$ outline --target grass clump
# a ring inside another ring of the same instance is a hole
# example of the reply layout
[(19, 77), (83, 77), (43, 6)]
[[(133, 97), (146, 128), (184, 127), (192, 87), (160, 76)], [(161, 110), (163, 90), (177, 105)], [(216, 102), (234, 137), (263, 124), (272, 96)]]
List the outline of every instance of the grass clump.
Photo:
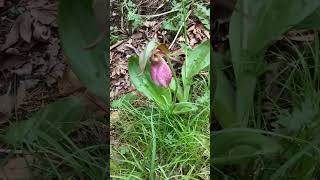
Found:
[[(182, 178), (197, 179), (201, 178), (205, 179), (209, 179), (209, 116), (209, 97), (208, 99), (209, 90), (206, 79), (194, 82), (195, 91), (194, 96), (199, 107), (198, 112), (194, 112), (179, 116), (175, 115), (164, 114), (156, 105), (148, 101), (140, 100), (127, 100), (129, 95), (113, 103), (114, 107), (118, 108), (117, 112), (119, 116), (111, 120), (111, 127), (117, 136), (115, 141), (119, 144), (111, 146), (111, 177), (121, 179), (135, 178), (136, 179), (143, 179), (154, 178), (159, 179)], [(136, 106), (137, 103), (141, 105)]]

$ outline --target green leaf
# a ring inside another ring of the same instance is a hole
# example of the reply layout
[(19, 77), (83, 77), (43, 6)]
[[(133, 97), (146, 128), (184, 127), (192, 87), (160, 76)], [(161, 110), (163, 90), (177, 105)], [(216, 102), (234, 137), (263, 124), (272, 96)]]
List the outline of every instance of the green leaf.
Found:
[(122, 96), (118, 99), (112, 101), (111, 103), (111, 107), (114, 108), (120, 108), (124, 106), (124, 105), (128, 105), (133, 103), (138, 97), (136, 92), (132, 92), (128, 93), (126, 95)]
[(319, 18), (320, 20), (320, 9), (319, 7), (316, 11), (306, 18), (304, 20), (294, 27), (294, 28), (301, 29), (307, 29), (320, 28), (320, 23)]
[(196, 15), (204, 26), (209, 30), (210, 30), (210, 11), (208, 7), (207, 9), (204, 5), (196, 3), (195, 2), (196, 8), (195, 15), (196, 13)]
[(213, 59), (215, 63), (216, 69), (215, 71), (216, 75), (216, 88), (214, 96), (214, 104), (213, 109), (215, 113), (215, 115), (220, 125), (224, 128), (232, 127), (239, 124), (237, 121), (235, 109), (235, 97), (234, 90), (231, 83), (227, 78), (222, 70), (224, 68), (221, 55), (215, 53), (213, 56)]
[(141, 72), (145, 72), (144, 71), (146, 67), (146, 65), (148, 61), (152, 55), (154, 50), (157, 48), (158, 44), (156, 40), (151, 40), (147, 45), (144, 50), (143, 54), (143, 58), (140, 58), (139, 61), (140, 68)]
[(303, 0), (271, 0), (267, 1), (247, 0), (241, 0), (237, 2), (237, 7), (241, 11), (235, 11), (231, 19), (230, 38), (232, 54), (237, 61), (240, 56), (240, 52), (247, 49), (251, 54), (255, 54), (263, 49), (273, 41), (277, 39), (280, 35), (288, 30), (298, 23), (302, 22), (305, 18), (314, 13), (316, 9), (320, 7), (320, 1), (316, 0), (311, 0), (307, 1)]
[(190, 102), (179, 102), (181, 103), (176, 103), (174, 107), (173, 112), (175, 114), (182, 114), (196, 111), (198, 109), (197, 106)]
[(182, 78), (184, 90), (184, 97), (186, 101), (189, 97), (189, 93), (193, 76), (197, 74), (202, 70), (206, 68), (210, 65), (210, 42), (211, 41), (207, 40), (206, 41), (202, 43), (195, 48), (187, 52), (187, 56), (185, 61), (182, 67)]
[(279, 119), (278, 122), (281, 126), (285, 127), (281, 129), (284, 133), (289, 134), (296, 137), (297, 136), (305, 139), (312, 138), (313, 138), (318, 135), (318, 129), (320, 126), (320, 93), (318, 92), (314, 92), (312, 93), (306, 93), (304, 94), (305, 98), (301, 103), (296, 105), (292, 108), (292, 112), (290, 114), (286, 112), (280, 115), (278, 119)]
[(252, 158), (256, 158), (257, 156), (271, 154), (278, 152), (282, 147), (273, 139), (263, 135), (253, 132), (248, 131), (248, 132), (242, 131), (244, 132), (220, 131), (222, 132), (217, 132), (212, 136), (211, 142), (214, 142), (214, 148), (212, 149), (213, 153), (213, 164), (239, 164), (244, 162), (242, 161)]
[(185, 67), (186, 72), (186, 76), (185, 78), (189, 80), (195, 75), (199, 73), (202, 70), (209, 66), (210, 62), (210, 42), (211, 41), (207, 40), (206, 41), (202, 43), (188, 53), (188, 57), (187, 57), (183, 66)]
[(6, 93), (6, 94), (1, 95), (0, 98), (0, 121), (7, 121), (9, 118), (11, 114), (13, 107), (14, 109), (15, 101), (15, 96), (14, 98), (11, 94), (10, 96), (11, 86), (11, 84)]
[(177, 93), (176, 95), (179, 101), (182, 102), (184, 100), (183, 96), (183, 92), (182, 88), (180, 84), (180, 81), (177, 77), (178, 85), (178, 86), (176, 86), (176, 82), (174, 78), (172, 78), (172, 79), (169, 86), (173, 93), (174, 91), (175, 93), (176, 88), (178, 87)]
[(181, 26), (182, 22), (180, 20), (182, 19), (178, 16), (174, 16), (172, 17), (170, 19), (170, 17), (165, 20), (162, 24), (162, 28), (166, 30), (173, 31), (171, 32), (176, 32), (178, 31), (180, 26)]
[(31, 143), (39, 139), (39, 134), (44, 133), (53, 138), (57, 138), (58, 140), (59, 134), (58, 129), (67, 134), (78, 124), (85, 112), (85, 108), (83, 100), (79, 98), (75, 97), (68, 97), (49, 104), (49, 105), (33, 115), (32, 117), (25, 121), (17, 123), (12, 124), (7, 130), (4, 138), (6, 142), (12, 145), (19, 145), (23, 143)]
[(128, 69), (130, 78), (136, 89), (142, 93), (150, 99), (155, 101), (163, 110), (168, 110), (170, 109), (172, 105), (172, 101), (171, 92), (169, 88), (163, 88), (156, 86), (152, 79), (151, 80), (150, 69), (150, 63), (147, 63), (146, 69), (145, 73), (141, 74), (139, 74), (139, 60), (137, 56), (131, 56), (128, 61)]
[(93, 93), (103, 100), (106, 100), (108, 95), (107, 91), (108, 89), (108, 80), (107, 76), (108, 72), (106, 41), (105, 39), (97, 44), (96, 48), (88, 49), (84, 48), (94, 41), (102, 32), (99, 30), (97, 21), (93, 14), (92, 5), (92, 0), (86, 0), (81, 1), (73, 0), (63, 0), (59, 2), (59, 16), (58, 20), (59, 26), (59, 32), (63, 48), (67, 58), (67, 60), (73, 71), (79, 78), (82, 83)]
[[(296, 173), (301, 173), (302, 171), (302, 174), (300, 174), (300, 179), (295, 173), (294, 177), (295, 177), (302, 180), (312, 179), (309, 174), (308, 171), (313, 171), (315, 170), (311, 167), (316, 167), (317, 161), (318, 160), (316, 160), (310, 156), (310, 152), (307, 151), (309, 151), (313, 148), (311, 147), (313, 146), (309, 145), (305, 147), (304, 146), (303, 150), (297, 152), (287, 161), (283, 164), (270, 176), (270, 180), (280, 180), (284, 178), (284, 177), (288, 177), (290, 168), (291, 168), (295, 165), (302, 165), (299, 169), (299, 171), (293, 171)], [(303, 169), (306, 168), (308, 169)]]
[(231, 19), (230, 30), (230, 46), (232, 55), (232, 59), (236, 80), (237, 89), (236, 98), (237, 103), (236, 108), (238, 121), (241, 121), (244, 125), (248, 121), (249, 115), (253, 108), (254, 95), (257, 77), (258, 77), (263, 61), (266, 48), (273, 41), (277, 39), (285, 32), (295, 25), (300, 23), (307, 17), (314, 13), (316, 9), (320, 7), (320, 1), (316, 0), (311, 0), (307, 1), (301, 0), (271, 0), (267, 1), (245, 0), (239, 0), (236, 5), (239, 11), (234, 11)]

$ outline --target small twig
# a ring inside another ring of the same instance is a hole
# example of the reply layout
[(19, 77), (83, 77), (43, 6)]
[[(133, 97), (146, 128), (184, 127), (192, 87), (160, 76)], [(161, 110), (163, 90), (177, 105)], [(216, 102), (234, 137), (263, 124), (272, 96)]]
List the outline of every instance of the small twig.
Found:
[(120, 40), (122, 41), (119, 41), (110, 47), (110, 51), (111, 50), (117, 47), (123, 43), (124, 42), (126, 41), (124, 40)]
[(181, 29), (182, 31), (183, 24), (182, 24), (179, 29), (173, 41), (172, 42), (169, 47), (169, 49), (170, 51), (175, 42), (178, 37), (178, 34), (179, 36)]
[(0, 149), (0, 154), (25, 154), (23, 150), (19, 150), (5, 149)]
[(162, 13), (153, 15), (146, 15), (134, 14), (142, 17), (150, 18), (153, 18), (165, 15), (178, 11), (179, 11), (179, 9), (176, 9)]
[[(185, 24), (183, 23), (180, 27), (174, 39), (169, 47), (169, 51), (170, 50), (178, 37), (180, 33), (180, 32)], [(185, 22), (189, 16), (190, 16), (191, 12), (191, 9), (185, 19)]]

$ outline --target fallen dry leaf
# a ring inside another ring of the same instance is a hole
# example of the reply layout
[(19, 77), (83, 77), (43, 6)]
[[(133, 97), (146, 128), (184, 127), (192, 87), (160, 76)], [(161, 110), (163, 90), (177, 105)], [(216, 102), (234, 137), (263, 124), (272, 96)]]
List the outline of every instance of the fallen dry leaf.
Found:
[(50, 58), (50, 59), (54, 59), (58, 57), (57, 56), (59, 53), (60, 48), (59, 44), (59, 40), (56, 38), (51, 38), (50, 41), (50, 43), (47, 48), (47, 52)]
[(30, 75), (32, 72), (32, 70), (33, 68), (31, 63), (27, 63), (25, 64), (21, 67), (19, 69), (13, 70), (11, 71), (14, 73), (20, 76), (26, 75)]
[(64, 73), (65, 68), (65, 64), (64, 64), (61, 62), (60, 62), (56, 64), (53, 68), (50, 74), (52, 76), (58, 79), (58, 78), (62, 78), (62, 77)]
[(19, 38), (19, 28), (21, 20), (21, 16), (20, 15), (14, 23), (10, 31), (6, 36), (6, 40), (4, 44), (1, 47), (1, 51), (2, 51), (13, 45), (18, 42)]
[(313, 33), (311, 33), (305, 30), (297, 30), (293, 31), (289, 31), (287, 34), (288, 39), (295, 41), (306, 42), (311, 42), (315, 40), (315, 34)]
[[(117, 122), (115, 121), (119, 120), (120, 117), (119, 112), (120, 111), (112, 111), (110, 115), (110, 118), (111, 122)], [(116, 123), (111, 123), (114, 124)]]
[(40, 81), (39, 79), (30, 79), (26, 80), (20, 81), (21, 85), (22, 83), (23, 85), (24, 86), (26, 90), (33, 89), (37, 86)]
[(32, 25), (33, 19), (30, 14), (30, 13), (26, 12), (28, 13), (24, 13), (21, 18), (21, 22), (19, 27), (20, 33), (21, 38), (27, 42), (29, 43), (31, 42), (32, 32)]
[(145, 21), (144, 24), (144, 26), (149, 27), (147, 28), (153, 27), (159, 22), (155, 21)]
[(33, 35), (36, 40), (44, 42), (48, 41), (49, 37), (50, 37), (51, 33), (50, 29), (46, 26), (42, 24), (37, 21), (36, 20), (33, 24), (34, 30)]
[(24, 56), (10, 55), (0, 61), (0, 68), (1, 72), (3, 70), (10, 70), (15, 69), (20, 67), (24, 64), (25, 64), (26, 60), (25, 62), (26, 58)]
[(5, 52), (6, 54), (15, 55), (20, 55), (20, 53), (18, 49), (16, 48), (8, 48)]
[(33, 9), (34, 8), (43, 7), (47, 6), (48, 2), (49, 4), (48, 0), (31, 0), (33, 1), (28, 1), (28, 8)]
[(45, 9), (31, 9), (31, 14), (35, 19), (43, 24), (48, 25), (49, 25), (55, 21), (57, 15), (55, 11), (53, 11)]

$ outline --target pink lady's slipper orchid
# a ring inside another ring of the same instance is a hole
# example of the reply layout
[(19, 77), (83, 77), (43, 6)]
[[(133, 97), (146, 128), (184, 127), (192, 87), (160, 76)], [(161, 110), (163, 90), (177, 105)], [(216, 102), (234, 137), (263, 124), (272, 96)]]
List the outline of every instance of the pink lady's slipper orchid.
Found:
[(157, 86), (163, 87), (167, 87), (169, 86), (172, 79), (172, 73), (169, 66), (163, 58), (163, 54), (159, 51), (157, 49), (153, 55), (152, 54), (151, 61), (151, 77)]

